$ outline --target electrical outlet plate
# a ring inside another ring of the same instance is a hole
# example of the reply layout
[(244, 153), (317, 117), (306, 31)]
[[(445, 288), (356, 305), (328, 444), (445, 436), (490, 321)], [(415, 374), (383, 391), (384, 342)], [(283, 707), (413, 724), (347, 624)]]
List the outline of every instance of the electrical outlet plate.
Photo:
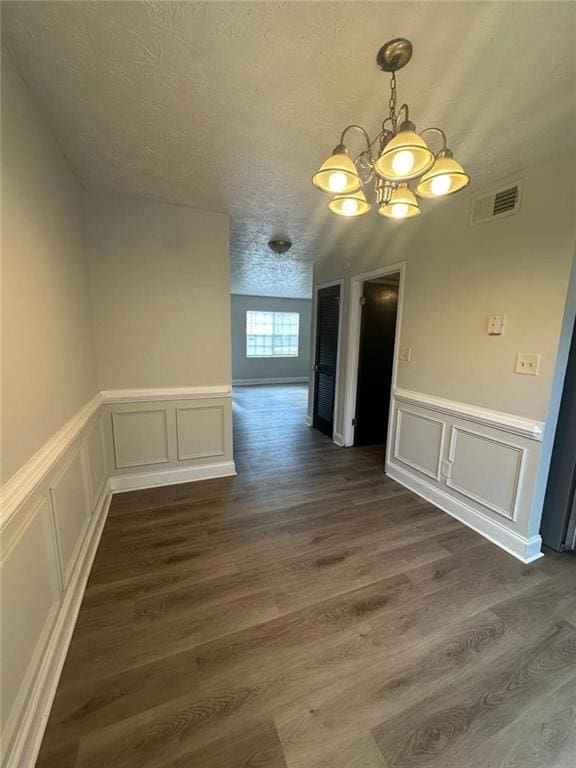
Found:
[(518, 353), (516, 358), (515, 373), (526, 375), (538, 375), (540, 362), (540, 355), (535, 353)]
[(490, 315), (488, 318), (488, 322), (487, 333), (493, 336), (502, 335), (504, 331), (504, 315)]

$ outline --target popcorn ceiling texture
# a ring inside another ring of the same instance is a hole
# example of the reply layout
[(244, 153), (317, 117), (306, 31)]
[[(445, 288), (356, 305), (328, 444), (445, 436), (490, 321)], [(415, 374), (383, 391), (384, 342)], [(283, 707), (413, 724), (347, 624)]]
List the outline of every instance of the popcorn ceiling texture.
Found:
[[(375, 68), (375, 54), (382, 43), (395, 36), (409, 36), (416, 48), (411, 64), (398, 75), (400, 101), (408, 101), (418, 128), (437, 123), (447, 131), (451, 147), (473, 176), (470, 194), (574, 141), (574, 50), (576, 7), (571, 3), (320, 3), (24, 2), (3, 2), (3, 37), (83, 185), (231, 214), (232, 292), (265, 295), (310, 296), (312, 261), (344, 253), (352, 260), (367, 248), (385, 248), (387, 239), (396, 237), (395, 223), (384, 221), (373, 212), (359, 221), (338, 221), (326, 210), (326, 199), (311, 188), (310, 177), (338, 140), (340, 128), (359, 121), (375, 133), (388, 105), (388, 77)], [(282, 234), (295, 244), (287, 257), (272, 256), (266, 245), (269, 239)]]

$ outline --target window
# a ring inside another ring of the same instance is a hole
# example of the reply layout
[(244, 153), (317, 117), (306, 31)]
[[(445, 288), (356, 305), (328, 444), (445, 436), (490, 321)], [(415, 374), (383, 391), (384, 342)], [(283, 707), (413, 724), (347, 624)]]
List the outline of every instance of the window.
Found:
[(246, 311), (246, 332), (247, 336), (246, 351), (247, 357), (298, 357), (299, 321), (299, 313), (286, 312)]

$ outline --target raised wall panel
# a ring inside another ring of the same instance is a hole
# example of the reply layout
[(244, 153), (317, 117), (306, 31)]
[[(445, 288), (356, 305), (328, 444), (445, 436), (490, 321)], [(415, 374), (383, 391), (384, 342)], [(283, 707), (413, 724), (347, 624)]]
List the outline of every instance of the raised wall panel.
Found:
[(397, 408), (396, 429), (394, 452), (394, 458), (429, 477), (438, 480), (445, 425), (443, 421), (429, 417), (413, 411)]
[(169, 462), (168, 447), (167, 422), (167, 414), (166, 409), (153, 409), (155, 410), (112, 412), (112, 419), (115, 465), (119, 469), (163, 463)]
[(100, 494), (106, 478), (106, 470), (104, 452), (104, 446), (101, 420), (98, 418), (92, 430), (89, 434), (86, 441), (88, 472), (90, 480), (90, 511), (93, 510)]
[(60, 596), (58, 585), (54, 544), (51, 527), (49, 500), (45, 497), (30, 508), (19, 511), (12, 530), (2, 535), (2, 556), (0, 572), (2, 615), (1, 630), (1, 721), (4, 726), (3, 741), (9, 741), (10, 735), (7, 730), (12, 731), (16, 724), (13, 720), (23, 706), (14, 707), (16, 700), (26, 695), (40, 662), (47, 638), (53, 623)]
[(452, 464), (450, 478), (445, 482), (448, 487), (510, 520), (515, 520), (518, 494), (523, 464), (525, 449), (507, 441), (494, 438), (476, 431), (453, 426), (451, 434), (449, 457)]
[(62, 570), (63, 584), (67, 585), (88, 520), (87, 492), (85, 474), (83, 470), (80, 451), (77, 451), (72, 459), (59, 474), (51, 486), (50, 490), (56, 535)]
[(222, 406), (212, 406), (210, 407), (200, 407), (180, 408), (176, 409), (177, 427), (177, 453), (179, 461), (220, 456), (225, 454), (224, 421), (224, 410)]

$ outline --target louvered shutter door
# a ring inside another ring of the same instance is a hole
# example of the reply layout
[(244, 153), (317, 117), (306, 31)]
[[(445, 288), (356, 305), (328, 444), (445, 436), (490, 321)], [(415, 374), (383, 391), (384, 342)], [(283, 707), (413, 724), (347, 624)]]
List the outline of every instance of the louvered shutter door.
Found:
[(317, 332), (315, 384), (314, 426), (331, 437), (333, 430), (334, 397), (336, 376), (340, 286), (335, 286), (321, 289), (318, 294), (317, 317)]

